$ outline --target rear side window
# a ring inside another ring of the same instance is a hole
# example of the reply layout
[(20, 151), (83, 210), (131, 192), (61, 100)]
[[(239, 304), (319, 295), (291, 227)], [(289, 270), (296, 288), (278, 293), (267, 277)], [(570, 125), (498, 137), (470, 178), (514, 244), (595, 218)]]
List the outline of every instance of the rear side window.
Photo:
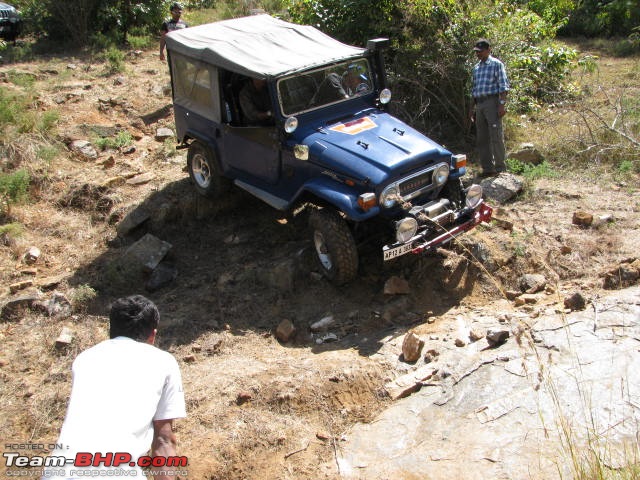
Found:
[(171, 58), (174, 95), (174, 102), (194, 112), (216, 121), (220, 121), (220, 105), (216, 69), (210, 65), (172, 52)]

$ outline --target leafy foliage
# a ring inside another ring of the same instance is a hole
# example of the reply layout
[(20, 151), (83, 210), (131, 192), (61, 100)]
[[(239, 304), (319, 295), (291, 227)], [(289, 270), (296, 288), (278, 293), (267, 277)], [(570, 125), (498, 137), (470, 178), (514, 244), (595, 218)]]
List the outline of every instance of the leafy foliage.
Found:
[(628, 36), (638, 32), (638, 25), (640, 25), (640, 5), (637, 1), (621, 0), (581, 0), (572, 12), (566, 25), (559, 33), (567, 35), (606, 36)]
[(26, 170), (19, 170), (10, 174), (0, 174), (0, 214), (4, 216), (8, 214), (12, 205), (20, 202), (26, 199), (30, 180), (29, 175)]
[(157, 33), (165, 16), (168, 16), (170, 0), (64, 0), (19, 0), (14, 3), (21, 10), (28, 32), (39, 36), (44, 35), (53, 40), (70, 41), (77, 46), (88, 46), (96, 33), (122, 41), (126, 41), (128, 33), (131, 29), (137, 29), (138, 35), (141, 30), (148, 34)]
[(523, 176), (527, 181), (535, 180), (541, 178), (551, 178), (557, 176), (557, 172), (555, 172), (552, 166), (546, 161), (538, 165), (534, 165), (517, 160), (509, 157), (506, 162), (510, 172)]
[(381, 36), (389, 36), (393, 31), (397, 30), (393, 25), (398, 16), (397, 2), (390, 0), (354, 0), (347, 2), (340, 0), (302, 0), (289, 2), (289, 12), (293, 20), (299, 23), (312, 25), (350, 44), (363, 45), (370, 38)]
[(121, 130), (113, 137), (101, 137), (94, 142), (101, 150), (113, 149), (117, 149), (122, 148), (128, 146), (132, 144), (133, 140), (131, 133), (125, 130)]
[(394, 93), (393, 109), (396, 114), (421, 130), (448, 142), (460, 142), (465, 135), (470, 133), (469, 111), (470, 103), (470, 72), (475, 61), (471, 48), (476, 38), (483, 37), (491, 39), (494, 54), (506, 64), (511, 83), (511, 107), (521, 111), (534, 109), (543, 102), (557, 99), (559, 95), (571, 94), (573, 90), (564, 84), (577, 56), (576, 51), (549, 43), (573, 6), (572, 0), (564, 0), (554, 3), (541, 0), (534, 2), (518, 2), (513, 0), (466, 2), (451, 0), (417, 0), (401, 3), (384, 0), (343, 2), (336, 0), (290, 0), (290, 11), (294, 21), (315, 25), (327, 33), (347, 43), (363, 45), (368, 38), (388, 36), (393, 43), (386, 54), (390, 83)]

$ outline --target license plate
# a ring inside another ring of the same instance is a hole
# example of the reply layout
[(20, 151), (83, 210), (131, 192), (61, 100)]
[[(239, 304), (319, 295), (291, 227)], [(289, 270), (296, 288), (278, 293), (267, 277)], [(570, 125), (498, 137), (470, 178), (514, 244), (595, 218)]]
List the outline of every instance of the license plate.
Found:
[(411, 243), (407, 243), (400, 246), (384, 250), (383, 251), (383, 260), (386, 261), (396, 258), (412, 251), (412, 247)]

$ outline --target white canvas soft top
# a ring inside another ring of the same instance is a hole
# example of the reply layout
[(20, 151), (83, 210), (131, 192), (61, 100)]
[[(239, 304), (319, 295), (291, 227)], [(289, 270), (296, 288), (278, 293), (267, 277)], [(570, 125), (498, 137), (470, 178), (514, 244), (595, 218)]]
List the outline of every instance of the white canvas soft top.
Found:
[(266, 14), (262, 14), (212, 23), (170, 32), (166, 36), (166, 44), (168, 49), (231, 71), (253, 77), (264, 78), (274, 77), (333, 62), (361, 56), (366, 50), (344, 44), (330, 37), (313, 27), (294, 24), (277, 19)]

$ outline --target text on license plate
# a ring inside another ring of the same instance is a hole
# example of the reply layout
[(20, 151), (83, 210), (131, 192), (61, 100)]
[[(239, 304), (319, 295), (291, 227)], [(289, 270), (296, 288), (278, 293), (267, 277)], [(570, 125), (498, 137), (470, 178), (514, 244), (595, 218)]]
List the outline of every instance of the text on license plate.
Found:
[(396, 258), (412, 251), (412, 247), (411, 243), (407, 243), (397, 247), (386, 250), (383, 250), (383, 260), (386, 261)]

